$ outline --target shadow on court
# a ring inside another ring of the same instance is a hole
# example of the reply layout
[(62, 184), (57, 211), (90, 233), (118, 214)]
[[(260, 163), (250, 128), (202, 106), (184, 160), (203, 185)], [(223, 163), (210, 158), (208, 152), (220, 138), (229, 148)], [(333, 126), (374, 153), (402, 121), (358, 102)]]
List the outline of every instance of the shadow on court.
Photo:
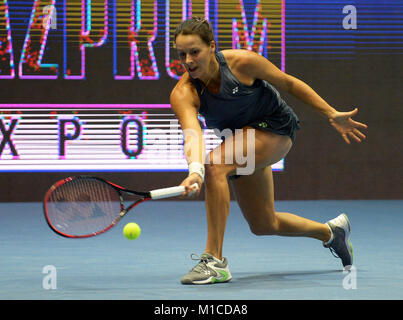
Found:
[(241, 284), (246, 283), (250, 284), (255, 282), (260, 284), (266, 282), (267, 285), (273, 282), (280, 281), (284, 284), (284, 281), (290, 281), (290, 282), (294, 281), (298, 278), (299, 281), (312, 279), (312, 276), (321, 275), (338, 274), (342, 274), (342, 271), (338, 270), (313, 270), (311, 271), (306, 271), (284, 272), (271, 272), (256, 274), (245, 273), (245, 275), (239, 276), (239, 273), (237, 274), (237, 278), (233, 281)]
[(342, 271), (338, 270), (314, 270), (310, 271), (298, 271), (276, 272), (271, 272), (257, 273), (253, 274), (249, 272), (233, 275), (234, 277), (232, 281), (231, 287), (238, 288), (243, 288), (247, 286), (250, 286), (256, 289), (268, 290), (278, 290), (304, 288), (312, 288), (325, 286), (324, 282), (329, 281), (329, 275), (335, 275), (335, 279), (340, 278), (338, 282), (342, 283), (343, 275)]

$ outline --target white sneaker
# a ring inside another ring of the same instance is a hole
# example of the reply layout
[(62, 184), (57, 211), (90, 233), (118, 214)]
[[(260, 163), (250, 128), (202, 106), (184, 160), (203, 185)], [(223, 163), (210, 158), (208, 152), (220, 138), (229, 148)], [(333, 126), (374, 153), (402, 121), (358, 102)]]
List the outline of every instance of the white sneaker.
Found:
[(199, 263), (195, 267), (191, 269), (189, 273), (182, 277), (181, 282), (183, 284), (208, 284), (228, 282), (232, 279), (228, 266), (228, 262), (226, 258), (221, 261), (209, 254), (205, 253), (198, 257), (193, 254), (191, 256), (192, 260), (199, 260)]
[(346, 270), (350, 269), (353, 263), (353, 248), (352, 244), (350, 240), (350, 235), (351, 229), (349, 220), (346, 214), (342, 214), (337, 217), (325, 223), (330, 227), (334, 239), (330, 239), (327, 243), (323, 243), (323, 247), (331, 249), (330, 250), (334, 256), (341, 259), (343, 265)]

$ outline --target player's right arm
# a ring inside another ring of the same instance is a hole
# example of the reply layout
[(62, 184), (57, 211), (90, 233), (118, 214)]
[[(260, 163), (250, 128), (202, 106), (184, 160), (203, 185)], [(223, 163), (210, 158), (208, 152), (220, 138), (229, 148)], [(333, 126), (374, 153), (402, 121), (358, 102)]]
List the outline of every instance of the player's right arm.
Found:
[(198, 183), (200, 189), (204, 179), (204, 170), (205, 148), (202, 131), (198, 119), (198, 110), (200, 103), (197, 93), (192, 85), (186, 79), (185, 74), (172, 91), (170, 97), (170, 104), (179, 122), (183, 132), (184, 138), (184, 151), (189, 167), (190, 175), (180, 184), (185, 186), (187, 191), (186, 193), (190, 191), (190, 187), (194, 182)]

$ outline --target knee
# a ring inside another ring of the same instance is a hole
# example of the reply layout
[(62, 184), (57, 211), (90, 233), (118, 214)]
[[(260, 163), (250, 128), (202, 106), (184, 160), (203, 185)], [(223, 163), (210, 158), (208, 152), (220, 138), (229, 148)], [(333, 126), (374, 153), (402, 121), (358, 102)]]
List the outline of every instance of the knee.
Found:
[(277, 230), (271, 226), (265, 226), (267, 227), (261, 226), (254, 226), (249, 228), (254, 235), (259, 236), (275, 235), (277, 234)]
[(273, 218), (275, 219), (270, 219), (270, 221), (265, 221), (261, 223), (255, 224), (250, 224), (249, 226), (252, 233), (257, 236), (277, 235), (279, 230), (278, 225), (277, 219)]
[(224, 165), (210, 163), (205, 165), (205, 171), (206, 181), (208, 180), (213, 181), (217, 181), (218, 179), (222, 179), (226, 177), (228, 171)]

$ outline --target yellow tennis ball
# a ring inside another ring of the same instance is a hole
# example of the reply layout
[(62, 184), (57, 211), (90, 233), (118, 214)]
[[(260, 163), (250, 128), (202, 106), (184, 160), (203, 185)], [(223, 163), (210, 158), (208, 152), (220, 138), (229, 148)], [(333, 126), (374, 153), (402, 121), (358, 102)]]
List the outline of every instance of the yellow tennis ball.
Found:
[(135, 223), (131, 222), (131, 223), (126, 224), (123, 230), (123, 233), (126, 238), (130, 240), (132, 240), (136, 239), (140, 236), (141, 232), (141, 229), (139, 225)]

